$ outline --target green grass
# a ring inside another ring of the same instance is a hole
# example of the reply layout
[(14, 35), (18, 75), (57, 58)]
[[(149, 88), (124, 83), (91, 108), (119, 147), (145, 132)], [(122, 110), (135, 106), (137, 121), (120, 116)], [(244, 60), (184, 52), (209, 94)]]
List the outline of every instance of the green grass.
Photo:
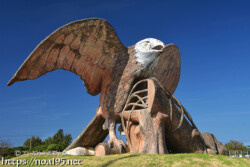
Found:
[[(46, 156), (42, 156), (24, 155), (10, 159), (13, 160), (28, 160), (30, 161), (36, 157), (36, 161), (44, 159), (48, 161), (53, 159), (58, 160), (64, 158), (66, 163), (69, 160), (81, 160), (81, 166), (100, 166), (104, 167), (108, 166), (123, 167), (137, 167), (166, 166), (176, 167), (179, 166), (202, 166), (200, 167), (207, 166), (215, 167), (217, 166), (221, 167), (226, 166), (234, 166), (232, 167), (238, 166), (242, 167), (243, 166), (250, 166), (250, 159), (244, 158), (229, 157), (220, 155), (216, 155), (196, 154), (193, 153), (189, 154), (173, 154), (155, 155), (135, 154), (129, 153), (124, 154), (114, 155), (109, 155), (101, 157), (89, 156), (52, 156), (54, 155)], [(56, 163), (54, 163), (58, 165), (40, 165), (41, 167), (50, 166), (63, 166)], [(39, 165), (19, 165), (22, 166), (39, 166)], [(2, 165), (2, 163), (0, 160), (0, 166), (9, 166), (7, 165)], [(78, 165), (63, 165), (66, 166), (80, 166)]]

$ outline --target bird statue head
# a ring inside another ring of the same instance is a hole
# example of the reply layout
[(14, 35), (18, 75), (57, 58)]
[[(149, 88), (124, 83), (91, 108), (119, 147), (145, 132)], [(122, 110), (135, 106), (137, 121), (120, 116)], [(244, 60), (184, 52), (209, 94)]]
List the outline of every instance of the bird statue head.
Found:
[(144, 67), (145, 68), (149, 69), (154, 68), (154, 67), (157, 63), (158, 59), (158, 54), (159, 56), (162, 50), (161, 49), (165, 47), (164, 43), (159, 40), (152, 38), (147, 38), (145, 39), (140, 41), (136, 43), (135, 48), (136, 53), (135, 55), (137, 58), (137, 62), (140, 62)]

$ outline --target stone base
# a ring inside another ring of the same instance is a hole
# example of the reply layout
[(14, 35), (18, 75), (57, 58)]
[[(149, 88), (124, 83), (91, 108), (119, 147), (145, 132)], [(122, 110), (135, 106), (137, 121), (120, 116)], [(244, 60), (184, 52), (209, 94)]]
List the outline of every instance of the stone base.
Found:
[(72, 149), (71, 149), (65, 152), (68, 154), (71, 155), (94, 155), (95, 153), (94, 149), (92, 148), (77, 147)]

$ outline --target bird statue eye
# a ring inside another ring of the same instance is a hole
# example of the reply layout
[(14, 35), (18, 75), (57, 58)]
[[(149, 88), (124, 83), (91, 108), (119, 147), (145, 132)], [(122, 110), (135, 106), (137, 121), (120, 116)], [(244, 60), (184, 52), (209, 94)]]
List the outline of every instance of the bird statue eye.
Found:
[(143, 46), (146, 46), (150, 43), (147, 41), (145, 42), (143, 42)]

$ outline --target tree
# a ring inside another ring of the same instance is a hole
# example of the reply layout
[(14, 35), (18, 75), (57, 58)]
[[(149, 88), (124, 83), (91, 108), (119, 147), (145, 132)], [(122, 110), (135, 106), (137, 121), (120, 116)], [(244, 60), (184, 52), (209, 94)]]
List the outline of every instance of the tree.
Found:
[[(51, 139), (51, 143), (48, 143), (49, 145), (48, 149), (51, 150), (52, 148), (57, 150), (54, 151), (61, 151), (65, 149), (71, 142), (72, 140), (72, 136), (69, 134), (64, 134), (63, 129), (59, 129), (55, 135), (54, 133), (54, 135)], [(53, 145), (50, 144), (55, 144)]]
[(72, 140), (72, 136), (69, 134), (64, 134), (63, 129), (59, 129), (53, 136), (54, 137), (50, 137), (46, 138), (43, 142), (39, 137), (30, 136), (32, 137), (27, 139), (26, 140), (23, 145), (24, 146), (28, 148), (29, 148), (31, 144), (32, 149), (30, 150), (35, 151), (61, 151), (65, 149), (71, 142)]
[(54, 136), (52, 138), (52, 144), (58, 144), (62, 143), (62, 142), (64, 138), (64, 136), (63, 129), (59, 129), (55, 135), (54, 133)]
[(41, 138), (37, 136), (38, 137), (32, 136), (31, 137), (31, 138), (26, 139), (26, 140), (23, 145), (23, 146), (28, 148), (31, 147), (32, 148), (42, 144), (42, 142)]
[[(72, 138), (71, 134), (64, 134), (63, 129), (59, 129), (53, 136), (54, 137), (49, 137), (45, 139), (42, 143), (44, 146), (45, 144), (45, 146), (38, 147), (38, 149), (44, 148), (45, 150), (42, 151), (48, 150), (46, 151), (62, 151), (71, 143), (72, 139)], [(46, 146), (47, 146), (48, 147), (44, 147)]]
[(61, 143), (61, 144), (64, 149), (71, 143), (72, 139), (72, 138), (71, 134), (68, 134), (64, 135), (64, 137)]
[(52, 144), (52, 139), (53, 138), (50, 137), (46, 138), (43, 142), (44, 145), (47, 145)]
[(11, 149), (12, 145), (10, 142), (6, 140), (7, 141), (0, 140), (0, 157), (4, 157), (9, 158), (14, 156), (14, 152), (12, 148)]
[(248, 151), (250, 151), (250, 145), (248, 145), (247, 148)]
[(7, 141), (0, 140), (0, 148), (8, 148), (12, 147), (12, 145), (9, 141), (5, 140)]
[(235, 140), (231, 140), (231, 141), (225, 144), (225, 146), (227, 149), (228, 150), (247, 150), (247, 147), (242, 144), (244, 143)]

